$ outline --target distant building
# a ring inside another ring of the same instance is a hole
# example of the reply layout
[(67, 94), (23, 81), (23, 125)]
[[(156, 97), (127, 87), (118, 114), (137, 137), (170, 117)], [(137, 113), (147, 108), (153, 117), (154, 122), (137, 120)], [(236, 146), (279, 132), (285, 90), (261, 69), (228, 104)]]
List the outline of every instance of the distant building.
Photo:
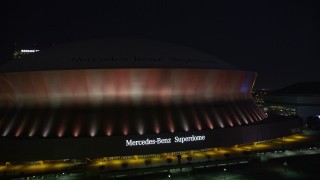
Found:
[(311, 116), (307, 117), (305, 125), (310, 129), (320, 129), (320, 115), (314, 115), (316, 116)]
[(36, 53), (40, 51), (39, 49), (16, 49), (15, 51), (14, 49), (13, 55), (13, 59), (19, 59), (24, 57), (30, 54)]
[(270, 91), (269, 89), (253, 89), (252, 92), (252, 96), (255, 100), (257, 104), (260, 108), (263, 108), (264, 106), (265, 100), (265, 96), (267, 96)]
[(267, 112), (274, 112), (278, 114), (288, 116), (292, 115), (296, 115), (300, 117), (305, 121), (309, 117), (318, 117), (320, 114), (320, 82), (304, 82), (302, 83), (297, 83), (279, 90), (273, 91), (268, 95), (266, 96), (264, 110)]

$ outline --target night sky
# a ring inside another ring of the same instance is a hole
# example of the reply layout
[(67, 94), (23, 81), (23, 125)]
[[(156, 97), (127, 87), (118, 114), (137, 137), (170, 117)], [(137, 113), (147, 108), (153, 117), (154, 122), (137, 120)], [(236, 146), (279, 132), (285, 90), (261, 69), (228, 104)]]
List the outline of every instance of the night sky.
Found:
[(281, 88), (296, 82), (307, 81), (320, 81), (319, 67), (320, 57), (320, 25), (319, 21), (320, 13), (320, 1), (223, 1), (219, 2), (199, 1), (118, 1), (110, 1), (85, 3), (81, 1), (11, 1), (6, 3), (2, 2), (0, 15), (1, 25), (1, 64), (10, 59), (13, 47), (28, 48), (39, 47), (40, 49), (69, 42), (99, 38), (120, 37), (141, 38), (165, 41), (191, 47), (210, 54), (230, 63), (242, 70), (258, 72), (255, 88)]

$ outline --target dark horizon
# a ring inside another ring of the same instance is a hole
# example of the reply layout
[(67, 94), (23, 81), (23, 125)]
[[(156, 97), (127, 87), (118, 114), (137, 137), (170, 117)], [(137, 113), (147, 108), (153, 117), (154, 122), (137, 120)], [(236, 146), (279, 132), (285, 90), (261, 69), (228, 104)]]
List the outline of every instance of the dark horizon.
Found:
[(1, 64), (9, 60), (14, 46), (25, 48), (35, 46), (40, 48), (63, 44), (69, 42), (79, 41), (91, 39), (118, 37), (131, 38), (140, 38), (164, 41), (193, 48), (212, 55), (237, 67), (241, 70), (258, 72), (255, 88), (279, 89), (297, 82), (314, 81), (320, 81), (320, 77), (317, 73), (318, 69), (319, 53), (319, 3), (308, 1), (265, 1), (261, 2), (251, 1), (241, 2), (235, 1), (213, 2), (199, 2), (195, 3), (182, 1), (133, 1), (115, 1), (88, 3), (67, 1), (63, 3), (52, 1), (10, 1), (4, 5), (2, 29), (5, 36), (1, 44)]

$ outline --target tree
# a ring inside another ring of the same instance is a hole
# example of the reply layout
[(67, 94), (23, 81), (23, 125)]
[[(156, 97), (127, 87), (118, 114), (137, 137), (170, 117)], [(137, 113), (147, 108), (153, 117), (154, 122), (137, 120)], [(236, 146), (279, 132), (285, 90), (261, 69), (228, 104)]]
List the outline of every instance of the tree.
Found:
[(244, 153), (243, 154), (247, 160), (250, 160), (251, 158), (250, 154), (251, 156), (251, 151), (247, 150), (246, 150), (242, 152)]
[(189, 155), (186, 159), (188, 160), (188, 164), (189, 163), (192, 161), (192, 157), (190, 156)]
[[(171, 158), (167, 158), (167, 163), (170, 165), (173, 161), (173, 159)], [(170, 169), (168, 169), (168, 173), (170, 173)]]
[(122, 168), (124, 169), (128, 168), (128, 163), (125, 162), (121, 164)]
[(151, 163), (151, 159), (147, 159), (144, 161), (146, 166), (148, 167), (152, 162)]
[(181, 163), (181, 155), (179, 154), (177, 156), (179, 166)]
[(225, 153), (224, 156), (226, 159), (229, 159), (231, 155), (229, 153)]
[(206, 168), (206, 164), (209, 163), (211, 159), (211, 155), (206, 155), (207, 162), (206, 160), (205, 166)]
[(105, 165), (100, 165), (98, 168), (101, 170), (105, 170)]
[(173, 159), (171, 158), (167, 158), (167, 163), (170, 165), (173, 161)]
[(206, 156), (208, 163), (211, 159), (211, 155), (208, 155)]

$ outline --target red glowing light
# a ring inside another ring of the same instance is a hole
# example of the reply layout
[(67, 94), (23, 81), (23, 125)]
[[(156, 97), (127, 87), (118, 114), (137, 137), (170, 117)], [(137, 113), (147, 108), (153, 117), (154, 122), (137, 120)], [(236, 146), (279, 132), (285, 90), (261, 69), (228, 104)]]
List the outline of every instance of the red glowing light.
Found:
[(123, 130), (123, 135), (128, 135), (128, 128), (126, 126)]
[(158, 134), (160, 133), (160, 126), (157, 118), (156, 117), (155, 115), (153, 119), (155, 121), (153, 121), (155, 133)]
[(180, 112), (180, 116), (182, 127), (187, 133), (189, 130), (189, 126), (186, 118), (185, 115), (184, 116), (182, 109)]
[(30, 137), (32, 137), (35, 133), (38, 126), (38, 121), (36, 120), (32, 126), (30, 131), (28, 135)]
[(208, 115), (204, 110), (203, 113), (203, 114), (206, 122), (209, 128), (212, 129), (214, 128), (214, 126), (210, 119)]
[(97, 132), (93, 130), (90, 132), (90, 136), (93, 137), (94, 137), (96, 133)]
[(20, 136), (22, 131), (23, 131), (26, 121), (26, 119), (24, 119), (17, 130), (15, 134), (16, 137), (19, 137)]
[(155, 129), (156, 134), (159, 134), (160, 133), (160, 129), (161, 128), (157, 127)]
[(233, 117), (236, 121), (238, 125), (241, 125), (242, 124), (240, 120), (236, 114), (233, 109), (230, 109), (230, 111)]
[(105, 133), (107, 136), (111, 136), (112, 134), (112, 128), (113, 127), (109, 126), (105, 129)]
[(196, 110), (193, 110), (193, 114), (195, 125), (198, 131), (199, 129), (199, 131), (202, 130), (201, 122), (200, 121), (195, 111)]
[[(187, 132), (191, 130), (213, 129), (217, 127), (233, 126), (258, 121), (267, 116), (251, 101), (249, 90), (251, 82), (246, 82), (249, 76), (251, 81), (256, 75), (240, 71), (232, 71), (205, 69), (151, 69), (125, 68), (123, 69), (97, 69), (58, 71), (48, 71), (4, 73), (0, 75), (10, 86), (0, 83), (0, 104), (13, 101), (6, 96), (10, 95), (15, 98), (13, 103), (18, 102), (24, 105), (22, 109), (29, 106), (36, 107), (58, 107), (53, 114), (60, 114), (60, 108), (75, 105), (102, 107), (106, 106), (108, 110), (120, 104), (125, 109), (133, 105), (137, 105), (137, 112), (142, 112), (141, 119), (132, 117), (126, 118), (112, 119), (118, 117), (118, 111), (111, 112), (106, 120), (101, 117), (91, 118), (96, 114), (100, 115), (100, 111), (88, 115), (84, 113), (90, 122), (74, 119), (67, 111), (61, 110), (63, 119), (50, 117), (50, 121), (45, 120), (48, 116), (46, 111), (41, 112), (41, 118), (34, 119), (34, 114), (24, 122), (21, 114), (16, 118), (2, 113), (0, 124), (2, 136), (12, 135), (19, 136), (41, 136), (45, 137), (55, 135), (61, 137), (71, 134), (75, 137), (85, 135), (94, 137), (101, 134), (100, 130), (107, 136), (114, 134), (143, 134), (152, 132), (159, 133), (164, 131), (173, 133), (181, 129)], [(145, 105), (156, 105), (162, 106), (150, 118), (148, 112), (143, 112)], [(175, 107), (171, 109), (172, 105), (190, 107), (190, 112), (186, 112), (183, 107), (180, 114), (176, 114)], [(203, 103), (205, 108), (196, 106)], [(228, 103), (234, 103), (228, 109)], [(82, 116), (82, 112), (75, 112), (80, 116)], [(19, 90), (12, 92), (10, 88)], [(221, 102), (221, 106), (214, 103)], [(169, 108), (164, 111), (164, 107)]]
[(220, 116), (217, 111), (213, 108), (211, 109), (214, 117), (218, 123), (218, 125), (221, 127), (219, 128), (224, 128), (224, 124)]
[(168, 110), (166, 114), (167, 114), (168, 127), (169, 131), (169, 132), (174, 133), (174, 128), (175, 130), (174, 125), (172, 118), (172, 117), (169, 111)]
[(97, 131), (97, 127), (96, 122), (92, 122), (92, 123), (89, 134), (92, 138), (93, 137), (96, 135)]
[(73, 134), (74, 137), (78, 137), (79, 135), (79, 131), (75, 131)]
[(78, 121), (75, 125), (74, 129), (73, 130), (73, 135), (74, 137), (78, 137), (80, 133), (81, 127), (81, 123), (79, 122)]
[(57, 133), (57, 135), (58, 137), (62, 137), (63, 136), (65, 131), (65, 127), (63, 126), (61, 127), (60, 127)]
[(244, 113), (245, 111), (245, 113), (249, 120), (253, 123), (254, 122), (251, 116), (248, 112), (246, 108), (242, 108), (242, 106), (240, 106), (242, 109)]
[(230, 118), (228, 116), (227, 121), (231, 128), (232, 127), (234, 126)]
[(107, 136), (111, 136), (112, 132), (113, 131), (109, 130), (106, 132)]

